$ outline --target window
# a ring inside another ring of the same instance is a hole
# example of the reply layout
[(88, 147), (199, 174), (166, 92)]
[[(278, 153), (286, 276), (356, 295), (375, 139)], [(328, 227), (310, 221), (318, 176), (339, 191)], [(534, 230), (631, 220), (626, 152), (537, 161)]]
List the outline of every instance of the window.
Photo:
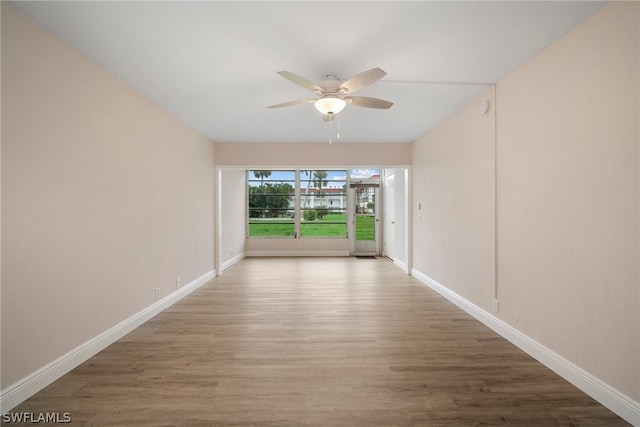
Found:
[(347, 237), (346, 215), (347, 203), (346, 180), (346, 171), (306, 170), (300, 170), (300, 207), (302, 215), (300, 226), (300, 237)]
[(347, 172), (331, 170), (249, 170), (247, 175), (248, 185), (248, 237), (347, 237), (346, 211), (347, 207)]
[(295, 237), (295, 217), (295, 171), (249, 170), (248, 175), (248, 233), (249, 237)]

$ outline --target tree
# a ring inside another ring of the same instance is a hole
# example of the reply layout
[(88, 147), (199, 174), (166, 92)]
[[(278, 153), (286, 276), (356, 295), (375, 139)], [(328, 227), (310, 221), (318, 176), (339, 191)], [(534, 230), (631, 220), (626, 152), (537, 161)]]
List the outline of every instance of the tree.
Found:
[(329, 174), (325, 171), (314, 171), (313, 174), (313, 183), (315, 188), (320, 190), (322, 187), (326, 186), (328, 181), (326, 179), (328, 175)]
[(329, 174), (325, 171), (319, 170), (313, 172), (313, 184), (316, 190), (314, 194), (314, 198), (319, 198), (317, 199), (323, 200), (325, 196), (325, 193), (323, 189), (327, 184), (327, 180), (326, 179)]
[(249, 213), (251, 218), (259, 218), (261, 217), (276, 218), (280, 216), (288, 210), (292, 198), (293, 188), (289, 183), (268, 183), (259, 187), (249, 187)]
[(260, 179), (262, 181), (261, 182), (260, 186), (262, 187), (264, 182), (264, 178), (265, 178), (269, 177), (272, 173), (272, 171), (270, 170), (255, 170), (253, 171), (255, 177)]
[(304, 208), (308, 207), (309, 201), (310, 200), (309, 196), (312, 180), (312, 171), (308, 170), (303, 171), (307, 176), (308, 179), (306, 189), (305, 188)]

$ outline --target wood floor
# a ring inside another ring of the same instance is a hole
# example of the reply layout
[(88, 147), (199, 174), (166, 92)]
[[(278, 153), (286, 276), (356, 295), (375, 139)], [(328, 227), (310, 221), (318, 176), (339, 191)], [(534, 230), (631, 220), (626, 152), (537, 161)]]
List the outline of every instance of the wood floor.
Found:
[(386, 259), (360, 260), (353, 258), (247, 258), (11, 411), (70, 412), (73, 425), (116, 426), (457, 426), (500, 425), (547, 426), (621, 426), (627, 423), (412, 277), (407, 275)]

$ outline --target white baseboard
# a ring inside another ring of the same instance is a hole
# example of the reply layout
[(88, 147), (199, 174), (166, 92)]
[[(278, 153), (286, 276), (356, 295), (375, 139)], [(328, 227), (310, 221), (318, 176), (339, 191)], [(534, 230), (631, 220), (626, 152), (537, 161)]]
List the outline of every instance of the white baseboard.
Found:
[(627, 396), (578, 366), (486, 311), (417, 270), (412, 268), (411, 275), (443, 296), (460, 308), (561, 376), (625, 420), (635, 426), (640, 426), (640, 403)]
[(227, 269), (244, 258), (246, 257), (245, 253), (241, 253), (222, 263), (221, 267), (220, 265), (220, 270), (223, 271)]
[(278, 251), (247, 251), (246, 254), (247, 257), (303, 257), (311, 256), (312, 257), (318, 257), (322, 256), (333, 257), (349, 256), (351, 254), (347, 251), (343, 251), (335, 250), (331, 251), (311, 250), (300, 250)]
[(403, 261), (396, 258), (394, 258), (393, 261), (395, 265), (402, 269), (405, 273), (409, 274), (407, 263)]
[(2, 415), (67, 373), (130, 332), (165, 309), (178, 301), (216, 276), (214, 269), (196, 279), (167, 296), (86, 342), (3, 390), (0, 394), (0, 411)]

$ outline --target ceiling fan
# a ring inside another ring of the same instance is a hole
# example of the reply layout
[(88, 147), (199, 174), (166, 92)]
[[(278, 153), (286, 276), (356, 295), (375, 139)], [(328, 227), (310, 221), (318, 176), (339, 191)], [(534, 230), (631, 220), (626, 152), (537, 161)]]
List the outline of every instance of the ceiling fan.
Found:
[(354, 92), (372, 84), (384, 77), (387, 73), (378, 67), (361, 73), (343, 82), (334, 75), (326, 75), (321, 82), (317, 84), (288, 71), (279, 71), (278, 74), (296, 84), (310, 90), (316, 94), (316, 98), (292, 101), (266, 107), (272, 109), (290, 106), (314, 103), (315, 107), (322, 113), (324, 121), (331, 121), (348, 104), (360, 107), (383, 109), (389, 109), (394, 103), (382, 99), (362, 96), (351, 96)]

